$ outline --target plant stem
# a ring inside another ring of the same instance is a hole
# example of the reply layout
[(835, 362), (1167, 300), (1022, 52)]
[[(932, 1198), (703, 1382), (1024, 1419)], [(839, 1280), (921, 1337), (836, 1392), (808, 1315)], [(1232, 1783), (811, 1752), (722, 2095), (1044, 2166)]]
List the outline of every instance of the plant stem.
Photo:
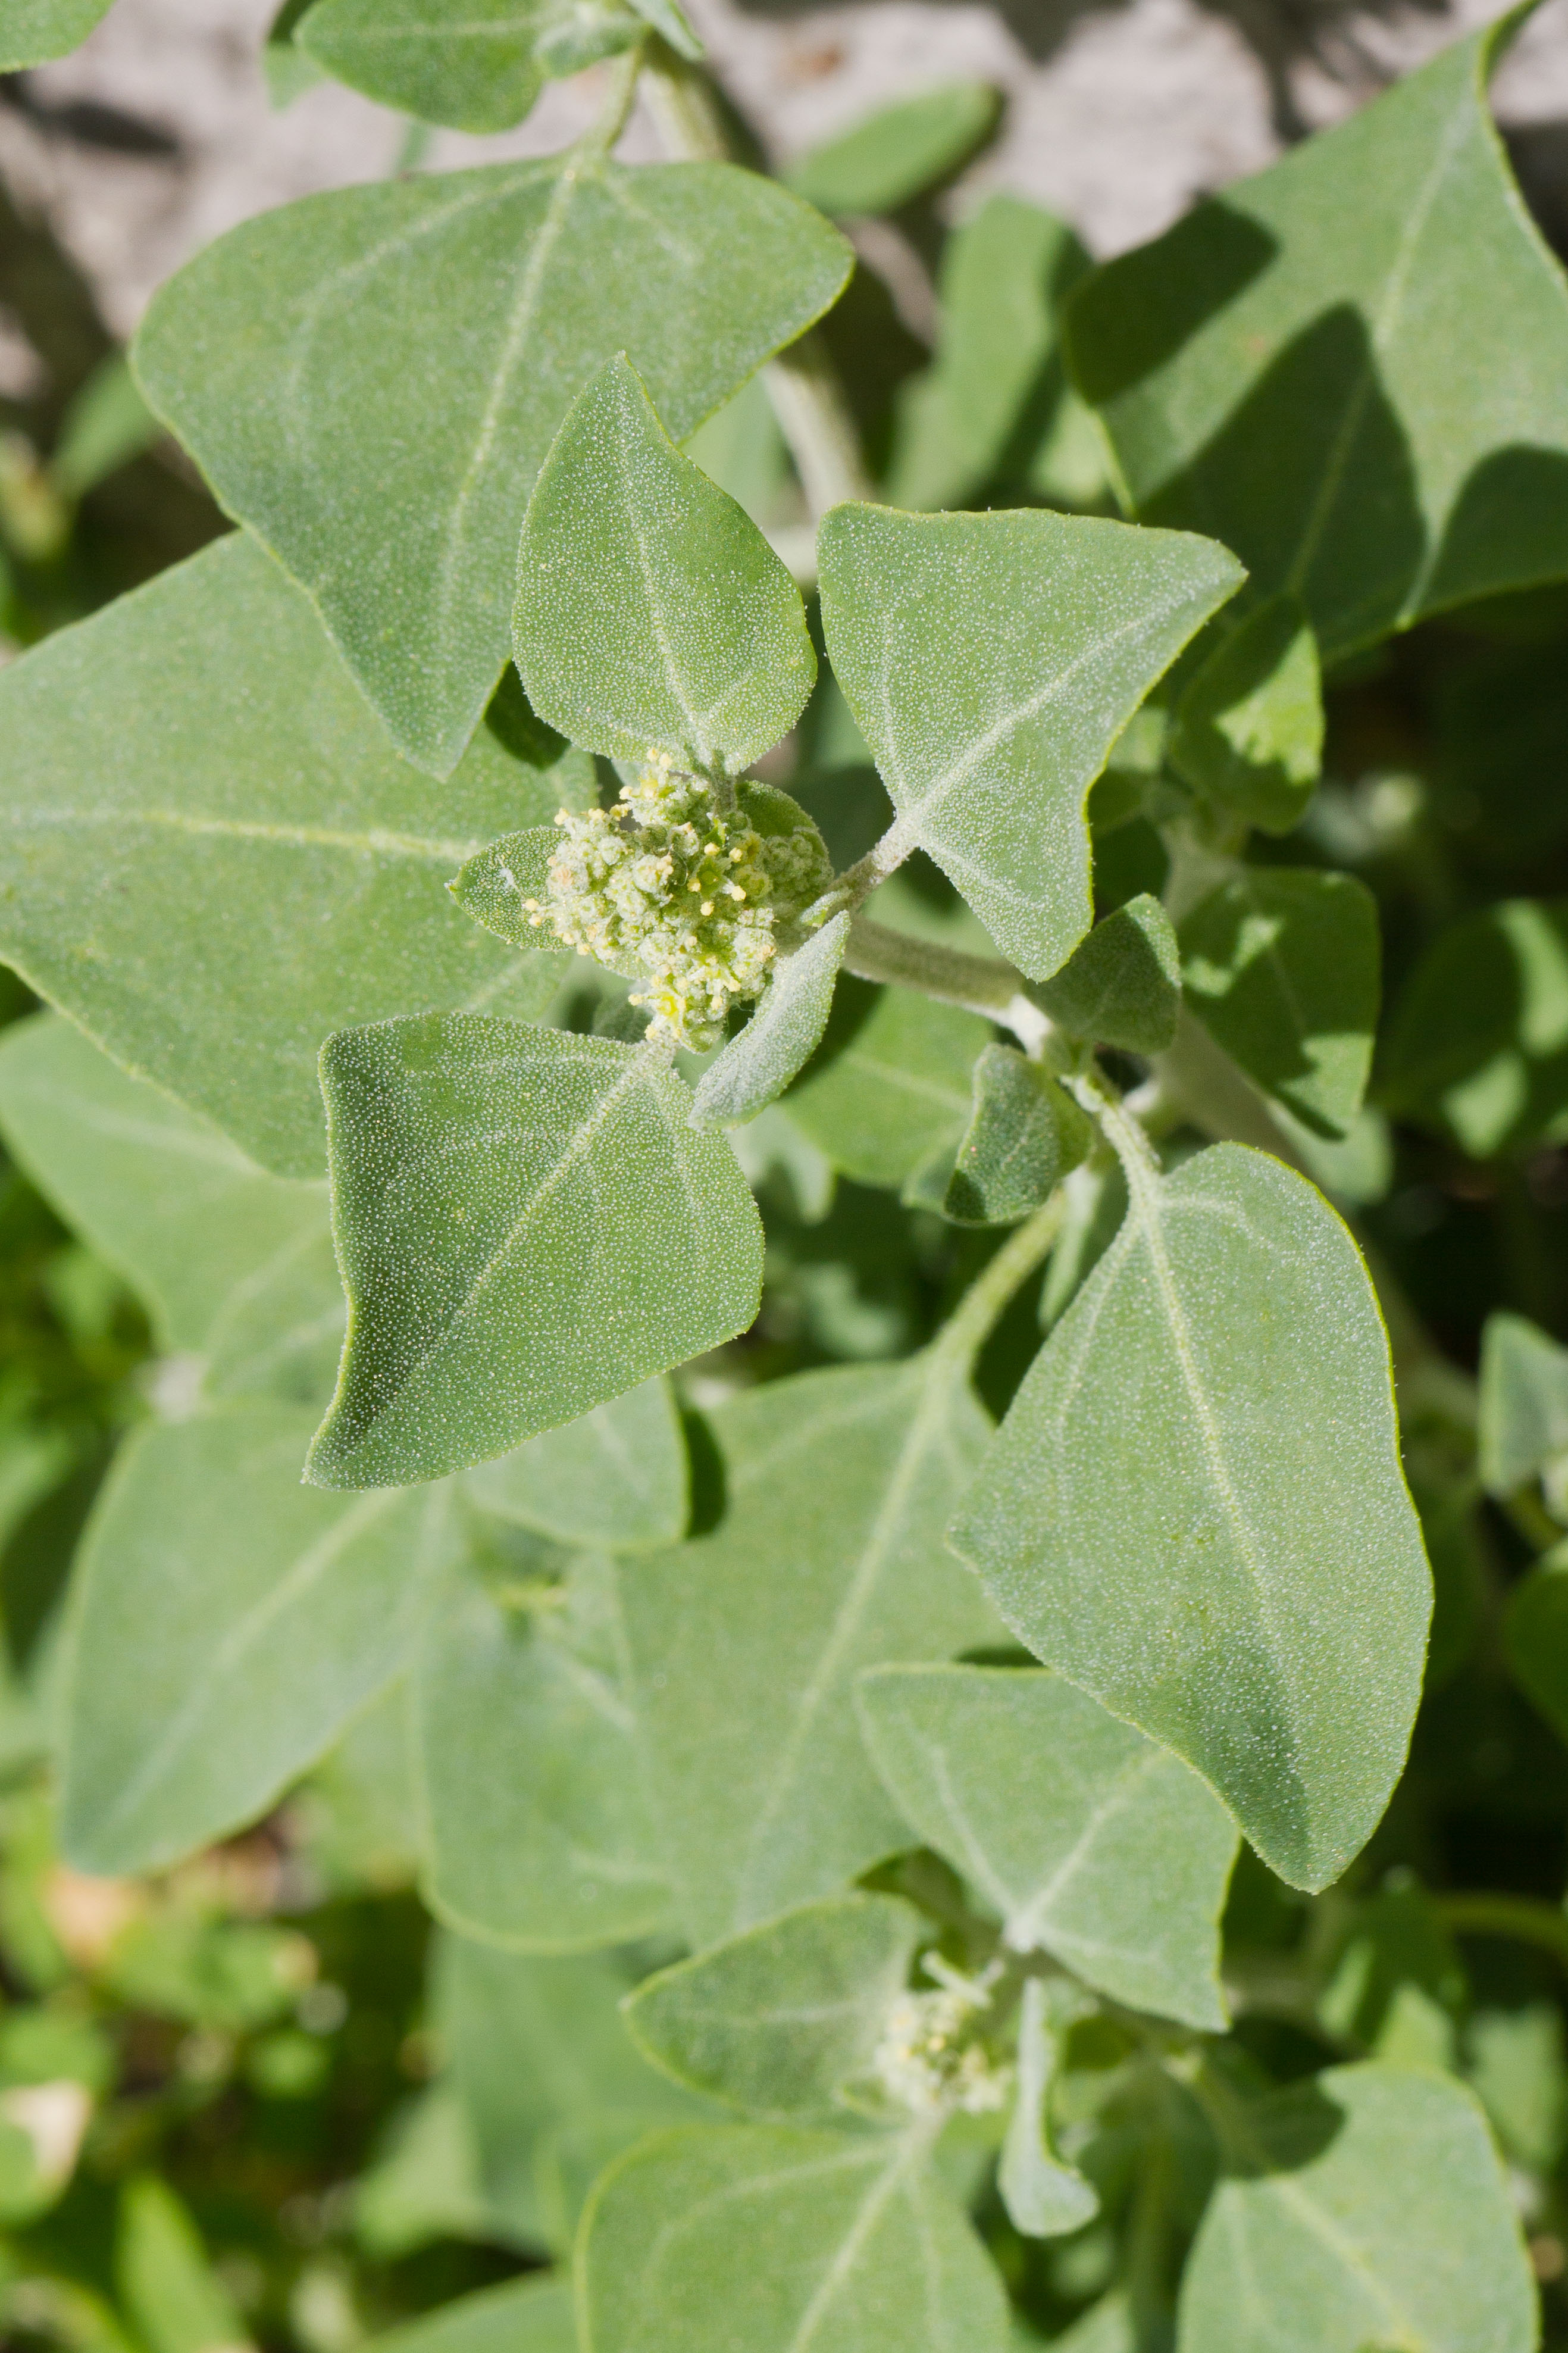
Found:
[[(815, 522), (831, 504), (865, 500), (873, 494), (861, 453), (858, 432), (835, 368), (821, 338), (810, 331), (763, 369), (763, 378)], [(668, 152), (682, 161), (736, 161), (734, 143), (709, 77), (656, 37), (647, 45), (646, 89), (647, 101)]]
[(1049, 1020), (1024, 993), (1024, 976), (1006, 962), (975, 955), (895, 931), (858, 914), (851, 925), (844, 958), (845, 968), (861, 978), (900, 985), (1011, 1027), (1029, 1052), (1037, 1053), (1053, 1032)]
[(1531, 1944), (1552, 1955), (1568, 1971), (1568, 1916), (1562, 1909), (1540, 1900), (1503, 1894), (1461, 1893), (1433, 1897), (1434, 1909), (1444, 1925), (1459, 1935), (1486, 1935)]
[(574, 145), (574, 157), (586, 163), (602, 161), (609, 155), (624, 131), (637, 96), (639, 78), (646, 61), (647, 41), (645, 37), (611, 61), (608, 71), (605, 100), (595, 121)]
[(934, 1351), (964, 1367), (971, 1365), (1017, 1290), (1052, 1249), (1066, 1214), (1067, 1202), (1064, 1189), (1059, 1186), (1044, 1205), (1016, 1229), (970, 1286), (934, 1344)]

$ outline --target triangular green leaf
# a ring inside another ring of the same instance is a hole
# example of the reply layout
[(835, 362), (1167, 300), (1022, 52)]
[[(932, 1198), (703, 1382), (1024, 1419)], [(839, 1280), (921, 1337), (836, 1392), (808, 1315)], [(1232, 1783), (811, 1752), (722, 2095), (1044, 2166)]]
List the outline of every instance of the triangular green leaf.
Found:
[(216, 241), (159, 291), (136, 340), (136, 366), (152, 402), (192, 449), (227, 509), (251, 526), (302, 585), (395, 742), (415, 764), (442, 776), (453, 768), (502, 670), (519, 532), (535, 475), (570, 401), (612, 353), (626, 350), (671, 434), (682, 439), (766, 358), (809, 325), (841, 290), (852, 259), (844, 239), (787, 193), (757, 175), (718, 163), (631, 168), (569, 156), (336, 191), (262, 216)]
[(568, 1544), (636, 1551), (677, 1541), (685, 1533), (689, 1506), (689, 1468), (685, 1441), (670, 1386), (657, 1377), (468, 1472), (465, 1491), (486, 1511)]
[(1170, 764), (1189, 785), (1226, 814), (1272, 833), (1289, 832), (1300, 819), (1321, 773), (1324, 726), (1321, 676), (1315, 639), (1304, 611), (1293, 596), (1269, 598), (1219, 643), (1188, 684), (1178, 704), (1169, 748)]
[(351, 1304), (349, 1335), (337, 1394), (312, 1447), (307, 1474), (323, 1485), (366, 1486), (409, 1482), (490, 1459), (731, 1336), (752, 1323), (761, 1289), (762, 1232), (751, 1195), (725, 1141), (690, 1129), (689, 1092), (650, 1050), (474, 1017), (417, 1016), (336, 1035), (323, 1050), (337, 1242)]
[(1087, 1155), (1094, 1134), (1085, 1114), (1051, 1076), (1014, 1049), (993, 1042), (982, 1050), (973, 1071), (973, 1109), (942, 1197), (942, 1213), (954, 1222), (980, 1225), (1013, 1222), (1042, 1204), (1069, 1170)]
[(854, 1894), (795, 1909), (658, 1973), (640, 1985), (622, 2007), (633, 2040), (674, 2080), (761, 2118), (777, 2120), (831, 2108), (836, 2092), (869, 2066), (893, 2002), (904, 1987), (921, 1923), (909, 1905), (887, 1895)]
[(537, 766), (514, 755), (487, 725), (443, 796), (395, 755), (322, 637), (309, 604), (248, 537), (237, 533), (28, 654), (0, 676), (0, 830), (10, 882), (0, 910), (0, 954), (118, 1060), (206, 1115), (267, 1167), (320, 1178), (325, 1159), (316, 1055), (330, 1030), (421, 1006), (481, 1004), (526, 1016), (541, 1013), (561, 980), (554, 958), (512, 959), (453, 909), (443, 885), (457, 867), (522, 816), (542, 819), (593, 786), (591, 775)]
[(1059, 1677), (1031, 1671), (943, 1666), (877, 1669), (861, 1678), (858, 1697), (870, 1757), (895, 1802), (922, 1840), (945, 1856), (1003, 1921), (1006, 1943), (1016, 1950), (1047, 1949), (1089, 1984), (1127, 2004), (1214, 2031), (1227, 2022), (1218, 1987), (1219, 1922), (1237, 1842), (1234, 1823), (1208, 1788), (1186, 1766)]
[(293, 1182), (263, 1172), (220, 1133), (144, 1082), (130, 1079), (62, 1018), (46, 1014), (10, 1028), (0, 1045), (0, 1121), (9, 1147), (64, 1216), (129, 1280), (149, 1307), (160, 1347), (203, 1359), (199, 1377), (208, 1398), (258, 1393), (318, 1406), (330, 1392), (342, 1340), (344, 1308), (332, 1248), (325, 1183)]
[(330, 74), (387, 106), (418, 120), (477, 132), (502, 131), (523, 119), (538, 97), (545, 76), (535, 54), (537, 38), (555, 12), (542, 0), (317, 0), (299, 26), (297, 45)]
[(1026, 2236), (1043, 2238), (1074, 2232), (1094, 2217), (1100, 2204), (1095, 2189), (1077, 2169), (1059, 2158), (1052, 2147), (1048, 2109), (1052, 2083), (1058, 2064), (1061, 2037), (1051, 2016), (1054, 1989), (1037, 1977), (1025, 1981), (1020, 2000), (1016, 2091), (998, 2173), (998, 2188), (1013, 2225)]
[(1128, 901), (1089, 930), (1058, 973), (1029, 992), (1051, 1018), (1074, 1037), (1146, 1055), (1165, 1051), (1173, 1039), (1181, 1001), (1181, 968), (1176, 935), (1160, 901), (1143, 892)]
[(858, 1669), (890, 1659), (942, 1657), (995, 1638), (996, 1625), (976, 1583), (944, 1551), (941, 1530), (978, 1462), (988, 1426), (961, 1372), (941, 1356), (896, 1366), (818, 1371), (766, 1385), (718, 1407), (710, 1419), (724, 1468), (725, 1514), (716, 1528), (670, 1553), (630, 1565), (621, 1582), (654, 1795), (684, 1923), (698, 1946), (840, 1887), (908, 1836), (865, 1757), (852, 1709)]
[(428, 1846), (426, 1895), (436, 1913), (466, 1934), (529, 1952), (563, 1952), (629, 1940), (660, 1927), (669, 1913), (669, 1894), (656, 1851), (637, 1757), (612, 1571), (591, 1559), (580, 1562), (562, 1583), (527, 1577), (525, 1561), (511, 1589), (492, 1571), (489, 1587), (471, 1578), (443, 1609), (440, 1625), (422, 1646), (413, 1683)]
[(4, 26), (0, 27), (0, 71), (8, 72), (32, 68), (68, 54), (81, 43), (107, 12), (111, 0), (6, 0)]
[(1070, 284), (1090, 266), (1075, 234), (1051, 215), (1009, 193), (995, 194), (951, 231), (942, 249), (939, 276), (940, 319), (937, 359), (904, 391), (900, 436), (886, 487), (890, 504), (934, 510), (969, 504), (1000, 467), (1033, 396), (1037, 401), (1049, 368), (1064, 398), (1056, 319), (1057, 304)]
[(1522, 11), (1460, 42), (1339, 126), (1299, 146), (1267, 172), (1202, 205), (1158, 241), (1102, 269), (1070, 301), (1067, 337), (1079, 389), (1100, 409), (1133, 507), (1147, 522), (1202, 526), (1235, 548), (1249, 567), (1254, 595), (1296, 595), (1331, 655), (1372, 641), (1428, 612), (1563, 575), (1568, 512), (1568, 430), (1560, 391), (1568, 363), (1568, 286), (1519, 195), (1484, 100), (1486, 75)]
[(1256, 2353), (1262, 2341), (1279, 2353), (1363, 2353), (1372, 2347), (1434, 2353), (1532, 2353), (1539, 2341), (1535, 2295), (1514, 2209), (1479, 2106), (1465, 2090), (1438, 2075), (1365, 2064), (1331, 2069), (1312, 2081), (1247, 2105), (1227, 2095), (1221, 2124), (1229, 2174), (1207, 2207), (1183, 2282), (1179, 2307), (1178, 2353)]
[(958, 169), (991, 132), (1001, 108), (998, 91), (987, 82), (954, 80), (902, 100), (867, 117), (836, 137), (810, 149), (785, 167), (784, 177), (796, 193), (826, 212), (849, 215), (879, 213), (897, 208)]
[(509, 944), (523, 950), (541, 950), (563, 955), (570, 953), (543, 912), (548, 893), (547, 871), (563, 837), (554, 825), (540, 825), (502, 837), (466, 861), (447, 887), (467, 914)]
[(595, 2189), (578, 2251), (579, 2313), (585, 2346), (605, 2353), (803, 2353), (812, 2348), (929, 2347), (942, 2353), (1006, 2353), (1005, 2300), (997, 2275), (964, 2218), (927, 2164), (928, 2134), (868, 2138), (772, 2126), (679, 2130), (652, 2137), (618, 2161)]
[(71, 1588), (64, 1689), (62, 1837), (68, 1856), (86, 1872), (154, 1870), (252, 1820), (326, 1749), (343, 1724), (401, 1670), (434, 1585), (456, 1552), (449, 1499), (444, 1491), (342, 1497), (300, 1486), (299, 1473), (312, 1415), (284, 1407), (250, 1402), (182, 1423), (144, 1428), (127, 1441), (94, 1508)]
[(972, 1065), (994, 1033), (983, 1018), (896, 987), (879, 989), (856, 979), (840, 982), (819, 1055), (790, 1092), (784, 1105), (790, 1119), (837, 1169), (862, 1184), (897, 1188), (939, 1153), (954, 1149), (972, 1113)]
[(661, 750), (685, 770), (734, 776), (781, 740), (801, 713), (817, 670), (799, 593), (788, 572), (745, 512), (674, 447), (638, 375), (622, 352), (605, 363), (578, 396), (552, 443), (530, 500), (519, 552), (514, 638), (517, 663), (533, 707), (574, 742), (616, 759), (636, 761)]
[(774, 964), (770, 981), (744, 1029), (727, 1044), (704, 1072), (696, 1089), (691, 1118), (696, 1125), (737, 1125), (750, 1119), (784, 1091), (810, 1058), (826, 1028), (851, 918), (847, 911), (831, 918), (799, 948)]
[(1386, 1110), (1447, 1134), (1474, 1158), (1568, 1134), (1568, 902), (1516, 899), (1495, 903), (1460, 919), (1437, 935), (1406, 982), (1389, 1025), (1378, 1095)]
[(1347, 1231), (1313, 1187), (1275, 1160), (1236, 1145), (1203, 1151), (1167, 1178), (1129, 1164), (1129, 1216), (1027, 1375), (952, 1535), (1011, 1625), (1035, 1653), (1191, 1764), (1218, 1790), (1269, 1866), (1292, 1883), (1316, 1889), (1334, 1879), (1371, 1834), (1402, 1768), (1419, 1690), (1432, 1591), (1418, 1525), (1400, 1470), (1386, 1337), (1364, 1267)]
[(1277, 1097), (1314, 1133), (1336, 1137), (1347, 1133), (1360, 1109), (1370, 1069), (1381, 989), (1381, 947), (1377, 905), (1370, 892), (1352, 876), (1300, 869), (1250, 868), (1208, 894), (1184, 918), (1179, 933), (1187, 1001), (1215, 1039), (1265, 1092)]
[(446, 2077), (475, 2142), (485, 2194), (509, 2239), (563, 2253), (570, 2250), (578, 2201), (565, 2179), (566, 2143), (591, 2148), (601, 2166), (653, 2127), (723, 2113), (676, 2086), (643, 2059), (626, 2031), (617, 2005), (641, 1973), (632, 1955), (582, 1954), (563, 1957), (522, 1957), (444, 1932), (437, 1937), (432, 1975), (433, 2022), (448, 2063)]
[(858, 504), (831, 509), (818, 533), (822, 618), (834, 670), (899, 813), (898, 841), (925, 849), (951, 877), (1005, 954), (1034, 979), (1053, 975), (1090, 924), (1089, 854), (1085, 807), (1089, 788), (1130, 717), (1185, 643), (1241, 582), (1241, 567), (1214, 541), (1039, 512), (920, 517)]

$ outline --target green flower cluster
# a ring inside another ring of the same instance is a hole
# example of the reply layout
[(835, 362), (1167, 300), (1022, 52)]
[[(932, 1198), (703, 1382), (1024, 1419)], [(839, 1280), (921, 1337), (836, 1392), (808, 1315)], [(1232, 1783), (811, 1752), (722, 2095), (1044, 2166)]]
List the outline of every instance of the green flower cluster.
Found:
[(624, 786), (616, 809), (557, 813), (562, 839), (548, 867), (546, 913), (559, 939), (611, 968), (648, 983), (631, 1001), (652, 1008), (650, 1030), (700, 1052), (721, 1042), (730, 1005), (760, 993), (780, 945), (793, 945), (799, 917), (832, 880), (831, 861), (814, 823), (788, 797), (764, 786), (742, 785), (729, 813), (703, 780), (675, 771), (668, 754), (652, 754), (635, 784)]

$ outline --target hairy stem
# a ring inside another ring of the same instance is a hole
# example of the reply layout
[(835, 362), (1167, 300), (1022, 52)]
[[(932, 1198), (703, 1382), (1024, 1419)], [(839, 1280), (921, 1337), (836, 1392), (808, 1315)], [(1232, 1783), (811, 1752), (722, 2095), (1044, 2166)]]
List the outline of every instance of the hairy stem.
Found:
[(638, 39), (631, 47), (612, 60), (607, 73), (605, 100), (595, 121), (575, 145), (574, 155), (584, 162), (598, 162), (608, 156), (624, 131), (637, 96), (638, 81), (646, 61), (647, 39)]
[[(763, 368), (763, 378), (815, 522), (831, 504), (870, 498), (872, 490), (862, 459), (858, 432), (835, 368), (819, 335), (809, 332)], [(684, 161), (736, 161), (735, 143), (709, 76), (656, 38), (648, 45), (645, 87), (647, 100), (668, 153)]]
[(1053, 1248), (1066, 1213), (1066, 1196), (1059, 1186), (1045, 1204), (1016, 1229), (978, 1275), (938, 1337), (934, 1346), (944, 1356), (964, 1366), (971, 1365), (1017, 1290)]
[(844, 968), (865, 979), (892, 983), (977, 1013), (1013, 1029), (1027, 1051), (1037, 1056), (1055, 1035), (1051, 1022), (1026, 995), (1024, 976), (1005, 961), (974, 955), (892, 930), (858, 914), (851, 925), (844, 958)]

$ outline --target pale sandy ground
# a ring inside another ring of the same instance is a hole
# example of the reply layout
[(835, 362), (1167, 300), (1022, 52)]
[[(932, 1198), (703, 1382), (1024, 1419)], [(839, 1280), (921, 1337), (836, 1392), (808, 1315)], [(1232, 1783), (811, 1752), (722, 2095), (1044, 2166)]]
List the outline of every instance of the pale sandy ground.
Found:
[[(791, 154), (886, 100), (951, 74), (988, 77), (1008, 93), (1004, 133), (952, 199), (961, 206), (985, 186), (1011, 186), (1068, 217), (1098, 255), (1113, 253), (1161, 231), (1194, 197), (1267, 164), (1293, 130), (1334, 120), (1461, 31), (1499, 13), (1494, 0), (1450, 0), (1450, 5), (1348, 5), (1330, 0), (1136, 0), (1108, 7), (1070, 0), (1007, 0), (1003, 8), (876, 0), (865, 5), (793, 9), (789, 0), (691, 0), (716, 69), (776, 155)], [(41, 211), (88, 275), (111, 327), (129, 333), (153, 288), (200, 245), (241, 218), (312, 190), (382, 175), (395, 165), (406, 126), (341, 88), (320, 87), (280, 113), (269, 110), (255, 58), (276, 0), (121, 0), (77, 55), (30, 78), (28, 112), (0, 104), (0, 171), (24, 209)], [(1550, 0), (1517, 45), (1496, 86), (1500, 118), (1522, 131), (1524, 168), (1568, 216), (1568, 0)], [(438, 134), (426, 161), (437, 166), (555, 148), (574, 132), (595, 103), (592, 75), (552, 88), (525, 126), (500, 140)], [(73, 134), (71, 107), (89, 100), (167, 135), (168, 153), (119, 153)], [(636, 159), (658, 153), (651, 124), (636, 117), (622, 152)], [(0, 315), (0, 390), (27, 358), (8, 344)]]

